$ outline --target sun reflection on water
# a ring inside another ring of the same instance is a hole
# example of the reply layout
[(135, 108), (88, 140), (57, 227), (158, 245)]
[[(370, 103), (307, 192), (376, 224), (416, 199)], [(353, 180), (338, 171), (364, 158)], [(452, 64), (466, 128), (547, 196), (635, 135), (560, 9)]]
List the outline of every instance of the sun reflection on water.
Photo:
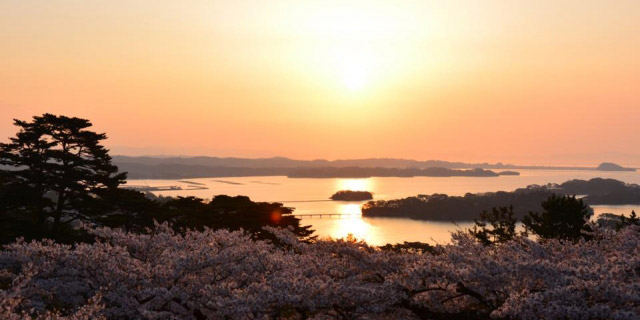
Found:
[(360, 218), (362, 213), (361, 214), (361, 209), (360, 204), (353, 203), (351, 204), (340, 204), (337, 209), (339, 214), (346, 215), (352, 215), (357, 217)]
[(358, 240), (368, 240), (370, 232), (371, 226), (359, 217), (349, 217), (340, 219), (340, 222), (334, 225), (335, 229), (331, 233), (332, 238), (340, 239), (345, 238), (351, 235)]
[(348, 237), (350, 235), (359, 240), (367, 240), (371, 236), (372, 226), (364, 221), (361, 216), (361, 211), (360, 204), (342, 204), (338, 206), (338, 213), (343, 214), (342, 218), (337, 219), (333, 225), (333, 229), (330, 233), (333, 238), (339, 239)]
[[(359, 240), (369, 240), (373, 232), (373, 227), (362, 219), (361, 204), (359, 203), (351, 203), (347, 204), (339, 204), (336, 212), (342, 214), (341, 218), (336, 220), (332, 225), (330, 236), (337, 239), (348, 237), (350, 235)], [(373, 191), (373, 184), (371, 179), (337, 179), (337, 190), (364, 191)]]
[(372, 187), (373, 187), (371, 179), (339, 179), (337, 182), (337, 189), (340, 190), (363, 191), (371, 191)]

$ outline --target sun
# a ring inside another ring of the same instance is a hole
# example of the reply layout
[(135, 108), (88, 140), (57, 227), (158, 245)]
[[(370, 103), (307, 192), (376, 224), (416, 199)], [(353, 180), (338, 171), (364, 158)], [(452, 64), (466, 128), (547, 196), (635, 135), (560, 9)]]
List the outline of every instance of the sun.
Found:
[(343, 83), (346, 88), (352, 91), (359, 91), (363, 89), (367, 85), (368, 77), (366, 70), (363, 70), (363, 68), (356, 66), (352, 66), (347, 68), (343, 72)]
[(364, 97), (386, 87), (405, 67), (407, 60), (407, 44), (416, 31), (414, 14), (394, 4), (358, 0), (356, 1), (336, 1), (334, 5), (328, 5), (324, 2), (318, 2), (300, 11), (296, 19), (300, 27), (297, 31), (309, 39), (314, 39), (309, 46), (312, 63), (306, 64), (314, 66), (316, 73), (338, 90), (356, 94), (346, 94), (351, 97)]
[(350, 91), (361, 91), (370, 85), (372, 80), (374, 66), (376, 66), (376, 60), (374, 55), (368, 48), (351, 45), (336, 48), (333, 53), (335, 64), (337, 68), (337, 75), (341, 80), (344, 87)]

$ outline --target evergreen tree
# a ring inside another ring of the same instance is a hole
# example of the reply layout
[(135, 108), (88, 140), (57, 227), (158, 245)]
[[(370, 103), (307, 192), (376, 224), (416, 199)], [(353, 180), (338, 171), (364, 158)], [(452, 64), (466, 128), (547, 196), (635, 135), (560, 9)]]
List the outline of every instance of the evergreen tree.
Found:
[(0, 143), (0, 163), (11, 168), (3, 171), (3, 175), (14, 185), (19, 185), (30, 193), (28, 197), (23, 197), (24, 202), (16, 207), (21, 208), (32, 205), (26, 202), (38, 197), (36, 213), (42, 222), (49, 217), (53, 220), (53, 229), (58, 230), (62, 225), (77, 219), (90, 219), (87, 214), (96, 210), (89, 210), (90, 206), (95, 204), (98, 192), (116, 189), (126, 178), (126, 173), (119, 173), (117, 167), (112, 164), (108, 151), (100, 144), (107, 136), (103, 133), (98, 133), (88, 130), (93, 124), (88, 120), (72, 117), (45, 114), (41, 116), (34, 116), (31, 122), (15, 120), (14, 124), (20, 128), (15, 137), (10, 138), (10, 143)]
[[(508, 207), (494, 207), (491, 212), (484, 210), (480, 215), (480, 219), (475, 219), (475, 226), (471, 229), (468, 232), (484, 244), (489, 245), (495, 243), (501, 243), (506, 242), (514, 238), (516, 234), (515, 231), (516, 218), (513, 210), (513, 206)], [(489, 224), (491, 227), (487, 228)]]
[(637, 215), (635, 211), (636, 210), (632, 210), (630, 217), (628, 218), (623, 215), (621, 216), (621, 220), (619, 224), (618, 229), (631, 225), (634, 225), (639, 226), (640, 224), (640, 219)]
[(574, 241), (583, 238), (589, 238), (584, 232), (591, 230), (588, 224), (589, 219), (592, 214), (592, 210), (580, 199), (578, 199), (574, 196), (559, 196), (554, 194), (541, 204), (543, 209), (542, 213), (531, 212), (523, 218), (523, 223), (527, 231), (531, 232), (543, 239), (548, 239), (555, 238)]

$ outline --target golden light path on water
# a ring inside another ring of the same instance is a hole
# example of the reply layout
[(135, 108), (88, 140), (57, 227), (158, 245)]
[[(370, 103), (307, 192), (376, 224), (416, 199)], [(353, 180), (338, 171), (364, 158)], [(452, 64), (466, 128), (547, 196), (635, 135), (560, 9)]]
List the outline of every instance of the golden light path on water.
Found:
[[(377, 238), (373, 227), (362, 218), (361, 206), (364, 202), (349, 203), (339, 204), (337, 210), (339, 214), (344, 215), (334, 220), (330, 230), (329, 236), (336, 239), (346, 238), (350, 236), (360, 240), (370, 241)], [(367, 191), (372, 192), (374, 188), (372, 179), (338, 179), (336, 185), (336, 190)]]
[(350, 215), (347, 217), (342, 217), (337, 220), (331, 233), (331, 237), (336, 238), (344, 238), (351, 235), (357, 239), (369, 239), (371, 236), (372, 230), (371, 226), (362, 219), (361, 214), (360, 204), (341, 204), (338, 208), (339, 214)]

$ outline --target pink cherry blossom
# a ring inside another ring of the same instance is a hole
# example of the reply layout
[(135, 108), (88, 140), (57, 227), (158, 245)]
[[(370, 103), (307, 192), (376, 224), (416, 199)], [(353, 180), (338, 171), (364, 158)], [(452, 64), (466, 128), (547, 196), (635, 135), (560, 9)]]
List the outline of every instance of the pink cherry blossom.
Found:
[(252, 239), (247, 233), (222, 230), (188, 231), (184, 234), (176, 233), (167, 224), (160, 224), (145, 234), (128, 233), (118, 229), (100, 228), (91, 231), (100, 239), (92, 244), (63, 245), (48, 241), (26, 243), (21, 240), (5, 247), (0, 256), (0, 319), (259, 319), (432, 319), (457, 317), (511, 319), (640, 319), (640, 227), (632, 226), (619, 231), (595, 230), (596, 240), (573, 243), (556, 240), (540, 242), (521, 237), (499, 245), (485, 246), (463, 232), (452, 234), (452, 244), (437, 246), (434, 254), (401, 253), (383, 250), (354, 240), (321, 240), (310, 243), (298, 240), (290, 231), (266, 228), (280, 239), (279, 245)]

